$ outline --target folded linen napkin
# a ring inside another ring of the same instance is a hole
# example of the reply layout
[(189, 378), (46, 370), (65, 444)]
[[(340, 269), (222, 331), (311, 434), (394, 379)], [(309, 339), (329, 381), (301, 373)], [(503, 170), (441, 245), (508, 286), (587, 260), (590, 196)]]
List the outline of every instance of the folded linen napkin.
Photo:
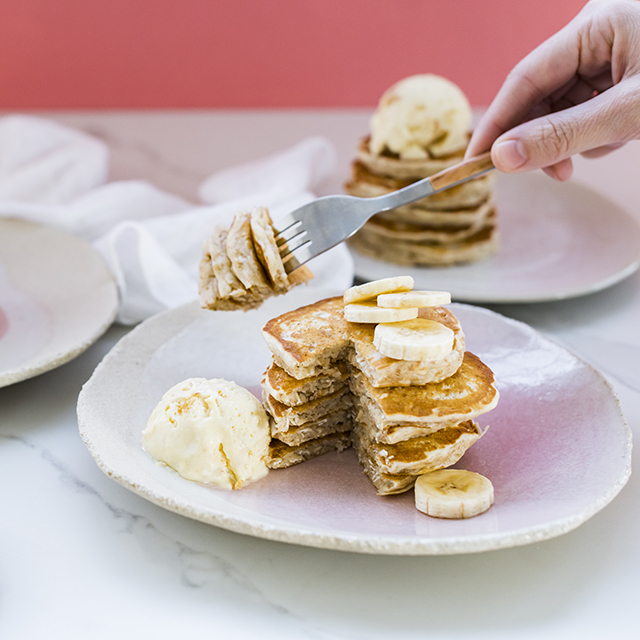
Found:
[[(310, 138), (279, 154), (214, 174), (203, 183), (199, 193), (208, 206), (197, 205), (141, 181), (106, 182), (108, 171), (108, 149), (102, 141), (54, 122), (30, 116), (10, 116), (0, 120), (0, 215), (24, 218), (59, 228), (90, 241), (102, 255), (115, 277), (120, 295), (119, 323), (134, 324), (160, 311), (197, 299), (198, 266), (203, 241), (217, 224), (229, 225), (235, 213), (260, 205), (268, 207), (276, 226), (279, 217), (315, 198), (311, 190), (330, 174), (335, 165), (335, 151), (325, 138)], [(309, 265), (316, 277), (308, 286), (322, 288), (345, 289), (352, 284), (353, 264), (346, 247), (341, 245), (312, 261)]]

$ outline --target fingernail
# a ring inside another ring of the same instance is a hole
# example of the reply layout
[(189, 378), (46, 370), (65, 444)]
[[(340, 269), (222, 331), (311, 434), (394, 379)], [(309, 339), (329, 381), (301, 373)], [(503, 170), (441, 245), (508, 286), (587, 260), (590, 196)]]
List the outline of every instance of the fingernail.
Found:
[(519, 168), (525, 164), (528, 160), (522, 142), (518, 140), (507, 140), (494, 145), (493, 149), (498, 167), (507, 170), (511, 170)]

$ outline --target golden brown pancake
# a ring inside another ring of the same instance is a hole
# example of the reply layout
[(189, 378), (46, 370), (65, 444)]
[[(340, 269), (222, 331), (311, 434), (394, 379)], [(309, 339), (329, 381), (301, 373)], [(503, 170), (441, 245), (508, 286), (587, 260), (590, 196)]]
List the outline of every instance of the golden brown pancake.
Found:
[(464, 150), (443, 158), (411, 159), (402, 159), (397, 155), (387, 151), (381, 155), (372, 154), (369, 148), (369, 138), (368, 136), (361, 141), (357, 151), (357, 158), (371, 173), (390, 177), (401, 180), (418, 180), (430, 176), (463, 160), (464, 156)]
[(269, 283), (264, 269), (260, 263), (256, 252), (251, 229), (251, 214), (244, 212), (239, 212), (235, 217), (227, 235), (225, 246), (234, 273), (246, 289), (262, 297), (273, 295), (273, 290)]
[(351, 407), (347, 410), (342, 410), (328, 413), (319, 419), (311, 421), (295, 426), (290, 426), (284, 431), (279, 431), (279, 425), (272, 419), (270, 420), (271, 434), (272, 437), (291, 446), (296, 446), (303, 443), (332, 434), (347, 432), (351, 431), (353, 424)]
[(368, 431), (356, 422), (354, 430), (359, 440), (363, 442), (368, 456), (372, 462), (382, 473), (394, 475), (419, 475), (449, 466), (457, 462), (464, 453), (481, 435), (479, 428), (473, 421), (469, 420), (456, 425), (439, 430), (429, 435), (414, 438), (394, 444), (386, 444), (376, 443), (368, 437)]
[(280, 402), (268, 394), (264, 393), (264, 404), (266, 409), (278, 426), (278, 431), (285, 431), (291, 426), (298, 426), (308, 422), (318, 420), (330, 412), (343, 411), (350, 411), (352, 406), (351, 395), (347, 386), (344, 387), (333, 393), (316, 399), (304, 404), (296, 406), (288, 406)]
[(348, 240), (350, 247), (363, 255), (405, 266), (435, 266), (442, 267), (475, 262), (488, 258), (496, 252), (498, 247), (498, 235), (495, 228), (491, 227), (482, 229), (472, 236), (459, 242), (443, 244), (429, 241), (413, 242), (406, 240), (396, 240), (382, 237), (364, 228)]
[(263, 336), (274, 357), (275, 362), (290, 375), (298, 379), (320, 374), (334, 369), (334, 363), (342, 359), (349, 345), (346, 334), (347, 322), (344, 318), (342, 296), (328, 299), (291, 311), (269, 321), (262, 329)]
[[(283, 468), (336, 449), (345, 448), (352, 441), (365, 472), (381, 495), (400, 493), (412, 487), (417, 475), (448, 466), (456, 462), (481, 434), (473, 418), (493, 408), (499, 399), (492, 372), (474, 355), (464, 351), (464, 336), (457, 319), (449, 310), (441, 307), (427, 307), (419, 310), (419, 316), (444, 324), (454, 331), (454, 350), (445, 358), (436, 362), (394, 360), (378, 353), (373, 344), (375, 325), (345, 322), (343, 315), (343, 298), (330, 298), (275, 318), (265, 325), (263, 333), (276, 359), (288, 366), (271, 365), (262, 380), (266, 407), (271, 416), (271, 468)], [(308, 377), (292, 377), (293, 372), (308, 371)], [(271, 387), (278, 390), (280, 401), (270, 391)], [(343, 387), (348, 372), (348, 391)], [(316, 371), (323, 368), (334, 376)], [(391, 381), (394, 386), (378, 386)], [(426, 377), (433, 382), (422, 383)]]
[[(492, 194), (495, 180), (495, 176), (490, 173), (414, 202), (410, 206), (420, 209), (441, 211), (476, 208)], [(352, 165), (352, 177), (345, 185), (345, 191), (351, 195), (362, 197), (375, 197), (387, 194), (410, 185), (417, 179), (405, 179), (401, 180), (378, 174), (374, 174), (360, 162), (356, 161)]]
[(262, 385), (264, 391), (283, 404), (291, 406), (300, 405), (333, 393), (345, 387), (348, 383), (349, 374), (346, 363), (338, 362), (335, 368), (324, 374), (313, 376), (299, 380), (291, 376), (283, 369), (274, 362), (269, 367), (263, 376)]
[(272, 439), (269, 448), (269, 455), (267, 461), (267, 465), (272, 469), (278, 469), (288, 467), (322, 455), (331, 451), (341, 451), (347, 448), (351, 445), (351, 437), (350, 433), (338, 433), (325, 436), (314, 440), (308, 441), (296, 446), (290, 446), (276, 439)]
[(469, 352), (465, 352), (462, 364), (453, 375), (440, 382), (417, 386), (404, 386), (381, 388), (374, 387), (361, 372), (353, 371), (350, 380), (352, 392), (359, 396), (367, 396), (370, 400), (374, 418), (378, 428), (383, 429), (387, 426), (410, 423), (460, 422), (473, 419), (495, 407), (499, 397), (493, 373), (478, 357)]
[[(438, 432), (425, 438), (418, 438), (395, 445), (381, 445), (372, 443), (357, 424), (352, 433), (352, 443), (366, 474), (376, 488), (379, 495), (390, 495), (404, 492), (410, 489), (419, 475), (450, 466), (459, 460), (465, 452), (481, 435), (477, 425), (471, 421)], [(389, 473), (390, 469), (411, 469), (412, 473)]]
[(454, 343), (452, 352), (444, 358), (437, 360), (406, 361), (390, 358), (380, 353), (373, 344), (375, 325), (363, 323), (348, 323), (348, 335), (352, 348), (348, 353), (350, 363), (364, 373), (374, 387), (389, 387), (405, 385), (420, 385), (443, 380), (454, 373), (462, 362), (465, 346), (465, 337), (458, 321), (454, 314), (444, 307), (426, 307), (418, 310), (418, 317), (441, 323), (452, 330), (454, 334)]
[(259, 306), (268, 296), (284, 294), (292, 287), (307, 281), (314, 277), (305, 265), (287, 275), (280, 257), (268, 211), (263, 208), (255, 208), (252, 214), (240, 213), (236, 215), (229, 231), (220, 226), (216, 227), (211, 236), (203, 244), (203, 256), (200, 263), (199, 278), (199, 290), (201, 307), (213, 310), (247, 310)]
[(439, 243), (444, 245), (455, 244), (475, 236), (481, 231), (495, 228), (495, 210), (491, 210), (486, 218), (480, 218), (472, 224), (463, 227), (446, 225), (437, 226), (403, 222), (404, 221), (393, 221), (375, 216), (362, 227), (372, 234), (380, 236), (384, 239), (388, 239), (396, 241), (425, 242)]

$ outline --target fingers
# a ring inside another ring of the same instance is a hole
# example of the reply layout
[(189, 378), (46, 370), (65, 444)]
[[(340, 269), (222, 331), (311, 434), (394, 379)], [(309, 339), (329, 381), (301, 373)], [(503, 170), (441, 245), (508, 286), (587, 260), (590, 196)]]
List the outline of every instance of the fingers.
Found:
[[(569, 24), (538, 47), (521, 61), (510, 73), (491, 105), (478, 124), (469, 145), (468, 156), (475, 155), (488, 149), (497, 138), (511, 128), (529, 119), (540, 116), (542, 111), (556, 111), (587, 100), (612, 86), (612, 51), (614, 46), (622, 47), (627, 32), (619, 24), (629, 22), (629, 7), (622, 9), (607, 2), (589, 2)], [(615, 74), (615, 81), (621, 80), (621, 68), (619, 64)], [(614, 27), (613, 15), (619, 15)], [(563, 98), (560, 104), (555, 104), (558, 98)], [(638, 12), (634, 2), (633, 11)]]
[(568, 158), (556, 164), (542, 169), (545, 174), (558, 181), (566, 181), (570, 179), (573, 173), (573, 164), (571, 158)]
[(588, 153), (599, 148), (622, 143), (640, 136), (640, 84), (636, 81), (624, 81), (611, 89), (584, 103), (522, 124), (512, 129), (497, 139), (492, 148), (492, 159), (498, 169), (507, 172), (521, 172), (544, 167), (556, 167), (550, 171), (560, 180), (566, 175), (567, 165), (558, 164), (577, 153)]
[(575, 76), (579, 65), (579, 47), (574, 28), (570, 24), (541, 45), (521, 61), (508, 76), (493, 102), (476, 127), (467, 151), (467, 157), (486, 151), (497, 138), (506, 131), (525, 120), (536, 106), (555, 91), (570, 83)]

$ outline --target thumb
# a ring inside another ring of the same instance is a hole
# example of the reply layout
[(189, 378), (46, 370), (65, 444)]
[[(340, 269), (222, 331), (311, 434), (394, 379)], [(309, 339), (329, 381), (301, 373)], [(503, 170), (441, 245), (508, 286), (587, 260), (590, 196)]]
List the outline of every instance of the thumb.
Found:
[(640, 137), (640, 87), (623, 87), (621, 83), (590, 100), (570, 108), (522, 124), (506, 132), (495, 141), (492, 147), (492, 160), (498, 169), (505, 172), (522, 172), (557, 165), (573, 155), (601, 147), (625, 142)]

